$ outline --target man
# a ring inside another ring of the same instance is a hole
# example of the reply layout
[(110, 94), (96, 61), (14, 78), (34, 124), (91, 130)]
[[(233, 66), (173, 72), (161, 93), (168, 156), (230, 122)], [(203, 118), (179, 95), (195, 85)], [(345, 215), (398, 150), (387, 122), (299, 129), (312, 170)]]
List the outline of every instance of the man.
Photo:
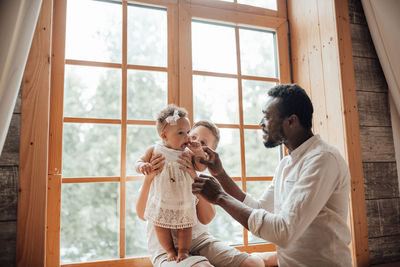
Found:
[(347, 219), (350, 184), (350, 177), (348, 167), (338, 150), (324, 142), (318, 135), (313, 135), (311, 128), (313, 108), (311, 101), (305, 92), (300, 86), (293, 84), (288, 85), (279, 85), (269, 90), (269, 97), (263, 109), (264, 116), (260, 123), (263, 133), (264, 145), (268, 148), (283, 144), (287, 147), (289, 154), (278, 164), (272, 184), (262, 196), (261, 200), (257, 201), (242, 191), (225, 172), (217, 153), (207, 147), (203, 147), (209, 156), (209, 160), (202, 162), (208, 166), (210, 172), (214, 177), (202, 175), (196, 178), (192, 192), (200, 194), (210, 202), (221, 206), (235, 219), (257, 236), (276, 244), (279, 266), (352, 266), (349, 247), (350, 233), (347, 224)]
[[(154, 228), (151, 224), (148, 224), (147, 231), (148, 247), (152, 264), (156, 267), (220, 267), (224, 266), (229, 267), (260, 267), (264, 265), (262, 260), (258, 256), (252, 255), (242, 252), (215, 238), (209, 233), (206, 224), (210, 223), (215, 215), (215, 207), (201, 197), (200, 196), (196, 207), (198, 222), (192, 229), (192, 241), (190, 251), (190, 256), (184, 260), (179, 262), (167, 260), (167, 255), (158, 241)], [(220, 131), (214, 123), (207, 121), (199, 121), (193, 125), (190, 136), (193, 140), (203, 145), (216, 149), (218, 145), (220, 137)], [(151, 163), (153, 168), (153, 172), (146, 176), (140, 191), (136, 207), (137, 214), (140, 219), (145, 220), (144, 215), (151, 183), (155, 175), (162, 170), (164, 163), (164, 158), (160, 154), (151, 159)], [(190, 173), (193, 168), (192, 157), (188, 155), (184, 155), (179, 162), (182, 164), (182, 169)], [(173, 237), (176, 244), (177, 232), (173, 230)]]

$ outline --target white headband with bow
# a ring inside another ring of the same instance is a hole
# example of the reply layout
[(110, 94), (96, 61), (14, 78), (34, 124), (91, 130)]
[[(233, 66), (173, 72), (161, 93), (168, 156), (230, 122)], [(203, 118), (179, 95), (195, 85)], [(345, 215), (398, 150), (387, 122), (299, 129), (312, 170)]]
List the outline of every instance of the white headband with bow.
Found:
[(175, 110), (173, 114), (174, 115), (168, 116), (165, 120), (166, 122), (171, 125), (175, 125), (177, 124), (177, 120), (180, 119), (179, 112), (178, 110)]

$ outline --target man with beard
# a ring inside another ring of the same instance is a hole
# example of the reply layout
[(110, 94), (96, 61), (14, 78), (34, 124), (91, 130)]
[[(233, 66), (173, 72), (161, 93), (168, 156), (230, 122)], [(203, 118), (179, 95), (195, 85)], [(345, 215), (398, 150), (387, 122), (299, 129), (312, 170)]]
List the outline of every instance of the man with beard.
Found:
[(204, 146), (209, 158), (204, 161), (213, 177), (202, 175), (196, 178), (192, 188), (194, 193), (200, 194), (212, 203), (219, 205), (227, 211), (232, 217), (257, 236), (276, 244), (279, 266), (352, 266), (349, 247), (350, 233), (347, 224), (347, 220), (350, 184), (350, 176), (347, 164), (336, 148), (332, 147), (311, 131), (312, 123), (313, 106), (305, 91), (299, 86), (294, 84), (276, 86), (268, 91), (268, 99), (263, 109), (263, 117), (260, 123), (263, 132), (264, 144), (267, 148), (274, 147), (283, 143), (287, 147), (289, 155), (283, 158), (276, 169), (273, 181), (266, 190), (261, 199), (257, 201), (241, 190), (225, 171), (217, 153)]

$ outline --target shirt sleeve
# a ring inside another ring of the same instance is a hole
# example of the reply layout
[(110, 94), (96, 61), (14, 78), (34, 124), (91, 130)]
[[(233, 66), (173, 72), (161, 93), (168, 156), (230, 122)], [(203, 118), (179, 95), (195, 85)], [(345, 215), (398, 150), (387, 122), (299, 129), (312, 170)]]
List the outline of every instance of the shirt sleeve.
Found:
[(263, 209), (269, 212), (273, 213), (274, 207), (274, 181), (272, 181), (272, 182), (263, 194), (260, 200), (255, 200), (250, 194), (246, 194), (246, 196), (244, 200), (243, 199), (243, 203), (250, 207), (254, 209)]
[(305, 162), (299, 174), (299, 178), (294, 185), (288, 196), (282, 204), (278, 213), (274, 214), (265, 210), (261, 207), (253, 210), (248, 220), (249, 230), (257, 236), (274, 243), (284, 248), (301, 236), (307, 228), (317, 216), (330, 197), (338, 182), (339, 171), (339, 167), (335, 157), (330, 153), (325, 153), (316, 155)]

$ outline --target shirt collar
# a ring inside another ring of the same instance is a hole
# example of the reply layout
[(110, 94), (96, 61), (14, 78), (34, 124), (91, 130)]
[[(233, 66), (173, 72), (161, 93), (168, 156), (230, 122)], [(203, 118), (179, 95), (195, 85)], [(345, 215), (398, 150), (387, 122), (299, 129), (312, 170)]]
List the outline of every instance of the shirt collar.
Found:
[(288, 150), (288, 153), (290, 157), (294, 160), (298, 158), (304, 154), (312, 145), (314, 142), (320, 139), (320, 135), (316, 134), (304, 142), (298, 147), (295, 150), (291, 151)]

